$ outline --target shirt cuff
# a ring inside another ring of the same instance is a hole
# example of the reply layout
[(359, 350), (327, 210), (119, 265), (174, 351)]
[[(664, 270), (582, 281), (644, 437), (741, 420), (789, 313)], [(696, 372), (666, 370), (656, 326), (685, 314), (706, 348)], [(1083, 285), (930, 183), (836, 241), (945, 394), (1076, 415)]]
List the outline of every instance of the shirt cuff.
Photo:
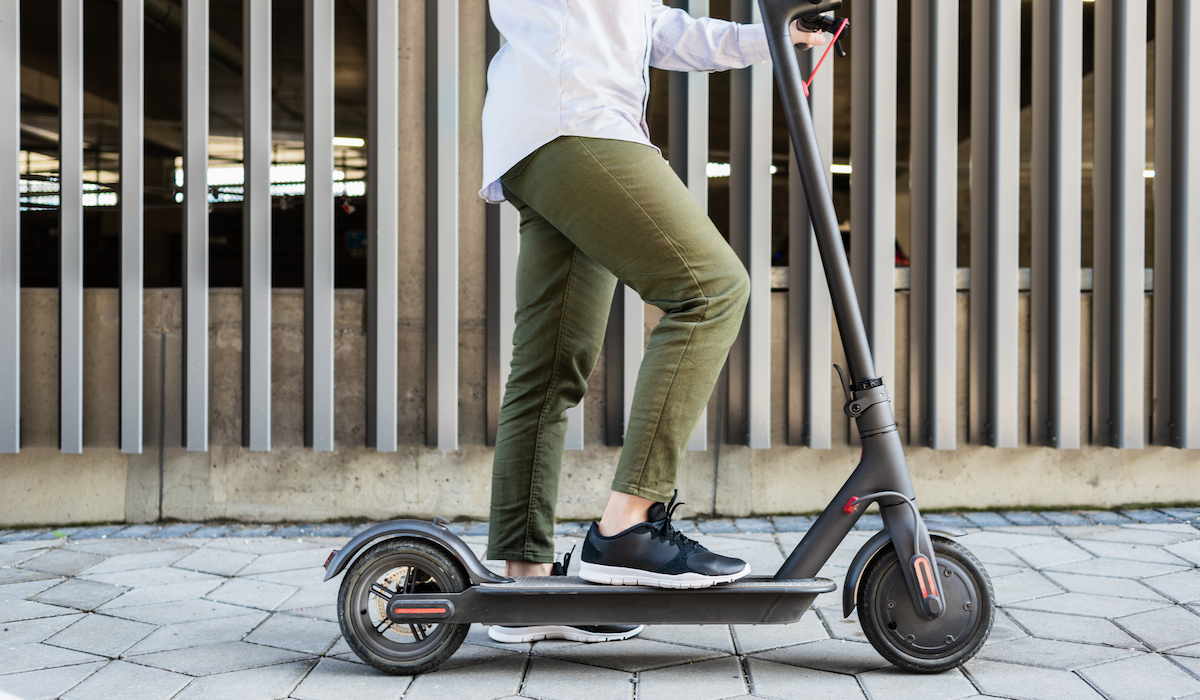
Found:
[(737, 36), (738, 46), (746, 65), (751, 65), (770, 61), (771, 57), (764, 24), (758, 23), (756, 24), (744, 24), (738, 25), (738, 32)]

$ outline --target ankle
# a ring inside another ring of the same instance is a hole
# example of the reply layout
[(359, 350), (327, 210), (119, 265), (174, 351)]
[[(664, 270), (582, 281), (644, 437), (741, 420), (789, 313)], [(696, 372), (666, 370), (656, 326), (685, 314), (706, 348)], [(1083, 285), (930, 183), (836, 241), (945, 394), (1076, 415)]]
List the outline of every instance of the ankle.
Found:
[(613, 491), (602, 517), (598, 524), (599, 531), (602, 536), (611, 537), (618, 534), (647, 520), (649, 508), (656, 501), (632, 495)]
[(511, 577), (526, 577), (551, 576), (553, 564), (524, 561), (505, 561), (505, 575)]

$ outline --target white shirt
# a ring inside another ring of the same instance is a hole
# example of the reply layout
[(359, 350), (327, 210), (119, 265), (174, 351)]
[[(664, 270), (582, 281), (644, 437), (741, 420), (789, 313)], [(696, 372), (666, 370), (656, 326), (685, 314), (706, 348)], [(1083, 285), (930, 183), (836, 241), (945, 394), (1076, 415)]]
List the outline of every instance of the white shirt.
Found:
[(649, 68), (707, 72), (740, 68), (771, 59), (763, 25), (745, 25), (709, 18), (693, 18), (682, 10), (665, 7), (660, 0), (491, 0), (492, 20), (507, 42), (493, 58), (488, 71), (488, 91), (482, 115), (483, 147), (483, 198), (494, 203), (505, 199), (498, 179), (522, 159), (559, 136), (568, 135), (622, 140), (651, 145), (644, 112), (649, 92)]

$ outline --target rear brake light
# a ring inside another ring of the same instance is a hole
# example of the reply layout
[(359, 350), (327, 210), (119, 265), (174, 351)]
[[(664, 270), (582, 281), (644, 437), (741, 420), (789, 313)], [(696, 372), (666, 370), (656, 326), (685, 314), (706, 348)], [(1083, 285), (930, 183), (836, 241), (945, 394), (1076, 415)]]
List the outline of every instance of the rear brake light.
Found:
[(323, 563), (323, 568), (328, 568), (329, 564), (337, 553), (339, 550), (333, 550), (327, 558), (324, 564)]

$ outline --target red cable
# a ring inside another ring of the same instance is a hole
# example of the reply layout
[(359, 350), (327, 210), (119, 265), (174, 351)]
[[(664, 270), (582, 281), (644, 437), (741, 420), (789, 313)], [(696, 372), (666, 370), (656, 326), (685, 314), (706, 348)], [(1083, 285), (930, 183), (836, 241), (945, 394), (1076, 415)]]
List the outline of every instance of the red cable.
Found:
[(848, 23), (848, 18), (843, 18), (841, 23), (820, 59), (810, 75), (809, 79), (802, 83), (805, 96), (809, 97), (809, 87), (817, 72), (828, 54), (835, 44)]

